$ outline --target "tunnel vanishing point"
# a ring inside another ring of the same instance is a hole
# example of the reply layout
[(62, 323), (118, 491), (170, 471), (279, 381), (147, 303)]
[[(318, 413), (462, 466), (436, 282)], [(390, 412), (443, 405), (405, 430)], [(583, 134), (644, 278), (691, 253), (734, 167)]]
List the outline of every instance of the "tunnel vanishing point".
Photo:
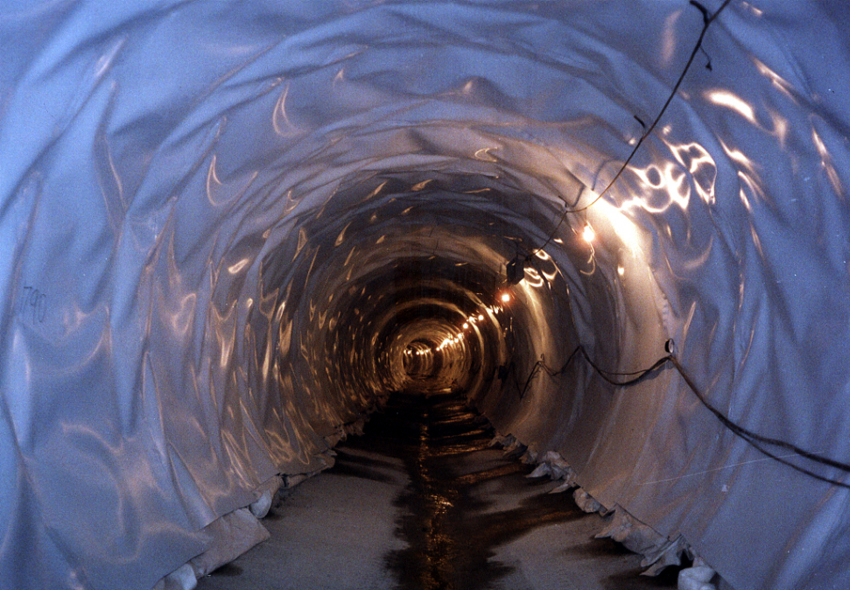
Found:
[(271, 495), (333, 465), (333, 445), (358, 430), (394, 391), (457, 390), (532, 462), (556, 466), (578, 496), (617, 519), (621, 539), (653, 563), (696, 555), (735, 590), (850, 587), (848, 403), (850, 399), (850, 165), (850, 45), (846, 25), (850, 10), (841, 2), (547, 0), (163, 2), (143, 4), (84, 1), (6, 2), (0, 9), (0, 286), (5, 304), (0, 312), (0, 588), (29, 589), (146, 589), (174, 583), (221, 543), (239, 544), (236, 519), (254, 532)]

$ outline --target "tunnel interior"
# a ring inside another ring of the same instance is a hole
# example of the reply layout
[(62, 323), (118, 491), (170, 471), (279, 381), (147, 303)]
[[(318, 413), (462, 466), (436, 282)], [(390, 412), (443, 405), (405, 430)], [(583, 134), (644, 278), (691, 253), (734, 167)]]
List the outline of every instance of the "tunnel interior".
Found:
[(0, 265), (6, 304), (0, 317), (0, 462), (10, 476), (1, 483), (0, 577), (16, 588), (152, 588), (189, 575), (222, 544), (241, 542), (228, 523), (260, 508), (277, 489), (290, 487), (334, 465), (333, 447), (356, 432), (399, 391), (426, 397), (452, 391), (487, 418), (498, 438), (532, 463), (556, 466), (578, 501), (614, 518), (619, 536), (651, 561), (696, 557), (733, 588), (820, 588), (850, 584), (846, 475), (850, 453), (844, 409), (850, 393), (846, 341), (850, 333), (850, 210), (847, 205), (850, 124), (846, 8), (816, 0), (782, 5), (760, 1), (334, 2), (193, 3), (174, 0), (147, 7), (118, 7), (91, 0), (0, 8), (0, 76), (0, 233), (6, 246)]

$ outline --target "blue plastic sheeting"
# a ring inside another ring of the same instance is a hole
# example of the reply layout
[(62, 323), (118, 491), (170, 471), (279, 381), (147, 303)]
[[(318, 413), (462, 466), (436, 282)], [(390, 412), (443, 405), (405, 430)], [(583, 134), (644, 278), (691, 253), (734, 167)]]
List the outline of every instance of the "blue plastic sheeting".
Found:
[[(277, 474), (310, 474), (331, 464), (327, 449), (399, 382), (400, 350), (427, 332), (453, 334), (438, 322), (402, 332), (388, 349), (375, 337), (393, 316), (392, 303), (362, 289), (403, 257), (435, 257), (500, 275), (521, 244), (528, 251), (545, 242), (565, 205), (582, 207), (601, 193), (666, 102), (702, 30), (703, 13), (685, 0), (647, 1), (305, 2), (206, 3), (6, 2), (0, 10), (0, 288), (5, 304), (0, 315), (0, 580), (11, 588), (147, 588), (211, 546), (209, 523), (256, 500), (260, 486)], [(848, 64), (847, 9), (842, 3), (732, 1), (714, 22), (671, 104), (612, 189), (580, 215), (570, 215), (513, 290), (517, 373), (525, 374), (539, 358), (558, 368), (579, 342), (601, 366), (625, 372), (652, 364), (672, 337), (680, 361), (712, 404), (745, 428), (848, 463), (850, 264)], [(579, 362), (560, 376), (540, 376), (521, 399), (509, 388), (476, 384), (477, 402), (497, 426), (541, 453), (555, 449), (574, 467), (582, 487), (606, 506), (618, 505), (671, 540), (680, 536), (735, 588), (821, 588), (850, 586), (847, 491), (767, 458), (721, 425), (669, 367), (628, 391), (609, 387)], [(794, 456), (784, 457), (822, 477), (842, 480), (844, 473)], [(597, 234), (589, 244), (581, 239), (586, 224)], [(721, 8), (717, 0), (705, 0), (707, 15)], [(504, 342), (493, 358), (507, 360)]]

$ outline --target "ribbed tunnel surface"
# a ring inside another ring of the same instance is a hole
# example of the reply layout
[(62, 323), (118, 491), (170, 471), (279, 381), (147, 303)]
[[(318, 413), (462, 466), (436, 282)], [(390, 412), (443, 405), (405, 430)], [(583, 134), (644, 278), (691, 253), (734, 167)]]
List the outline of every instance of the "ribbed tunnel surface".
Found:
[[(357, 478), (319, 474), (349, 465), (333, 450), (381, 413), (394, 392), (461, 394), (523, 462), (570, 493), (556, 496), (597, 516), (596, 533), (618, 540), (652, 572), (693, 560), (686, 573), (737, 589), (812, 590), (850, 586), (848, 403), (850, 399), (850, 177), (850, 59), (847, 3), (812, 0), (781, 3), (757, 0), (549, 0), (158, 2), (154, 5), (71, 0), (3, 3), (0, 9), (0, 296), (0, 585), (21, 589), (186, 589), (269, 536), (261, 521), (277, 492), (295, 500), (319, 481)], [(508, 522), (482, 541), (502, 584), (515, 582), (507, 549), (527, 540), (543, 548), (542, 526), (493, 548), (514, 533)], [(398, 557), (427, 538), (394, 537), (395, 523), (373, 528)], [(365, 510), (398, 494), (374, 485), (350, 502)], [(307, 559), (327, 532), (303, 527)], [(314, 506), (333, 506), (333, 486), (310, 498)], [(458, 531), (477, 529), (475, 506)]]

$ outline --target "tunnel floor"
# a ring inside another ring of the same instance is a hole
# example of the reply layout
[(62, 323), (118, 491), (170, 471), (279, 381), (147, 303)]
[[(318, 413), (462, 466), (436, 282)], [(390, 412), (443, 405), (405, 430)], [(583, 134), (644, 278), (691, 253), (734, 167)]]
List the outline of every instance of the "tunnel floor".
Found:
[(592, 538), (605, 524), (602, 516), (580, 512), (568, 494), (549, 494), (558, 484), (547, 479), (528, 479), (531, 467), (489, 445), (495, 433), (487, 420), (466, 406), (464, 398), (441, 392), (433, 395), (394, 394), (384, 411), (372, 417), (362, 437), (352, 438), (337, 447), (337, 465), (282, 495), (264, 522), (273, 538), (198, 582), (199, 590), (287, 589), (522, 590), (574, 589), (579, 590), (632, 590), (676, 587), (676, 571), (666, 571), (658, 578), (641, 577), (640, 558), (613, 541)]

